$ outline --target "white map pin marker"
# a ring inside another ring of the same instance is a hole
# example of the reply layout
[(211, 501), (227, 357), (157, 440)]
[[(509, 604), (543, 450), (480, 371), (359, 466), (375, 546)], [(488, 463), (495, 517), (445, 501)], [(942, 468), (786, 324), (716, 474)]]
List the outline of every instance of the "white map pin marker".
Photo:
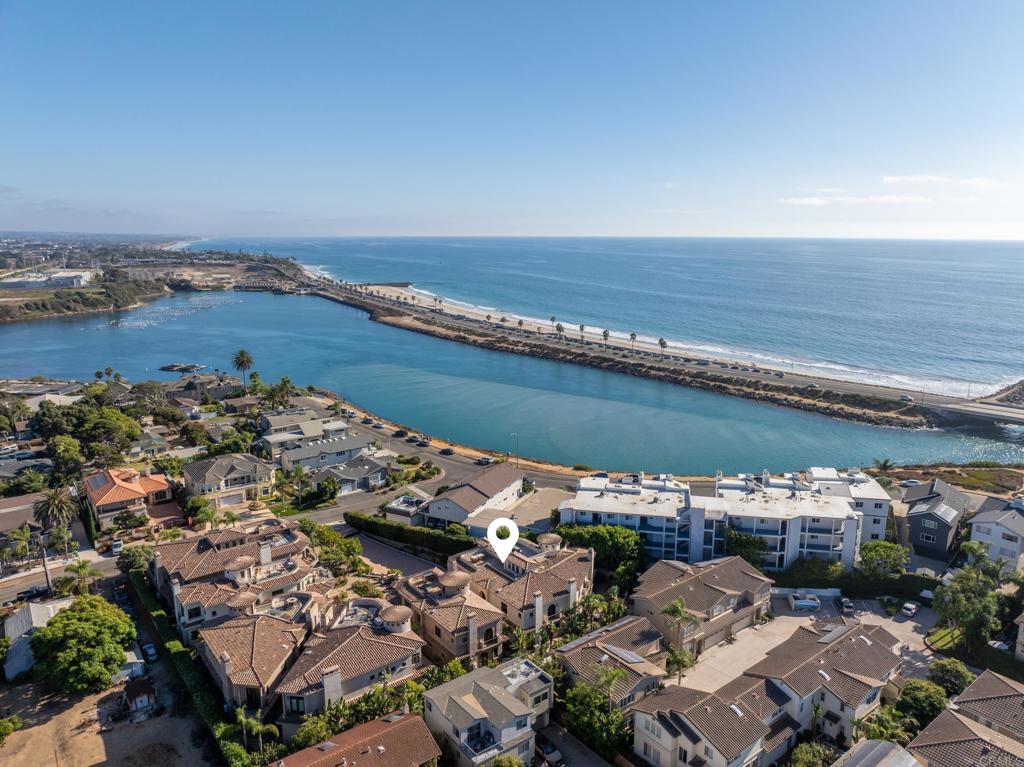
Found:
[[(519, 530), (515, 522), (507, 518), (497, 518), (490, 523), (487, 530), (487, 539), (501, 562), (504, 563), (512, 551), (519, 538)], [(505, 528), (509, 533), (507, 537), (501, 538), (498, 533), (501, 528)]]

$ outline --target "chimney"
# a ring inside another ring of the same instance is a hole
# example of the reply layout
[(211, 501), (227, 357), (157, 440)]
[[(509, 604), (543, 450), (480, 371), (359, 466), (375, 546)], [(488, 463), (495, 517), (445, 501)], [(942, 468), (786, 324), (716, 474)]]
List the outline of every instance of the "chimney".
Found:
[(575, 577), (569, 579), (568, 583), (569, 595), (569, 607), (572, 608), (576, 603), (578, 598), (577, 581)]
[(225, 678), (229, 679), (232, 672), (232, 662), (230, 656), (227, 652), (223, 652), (220, 658)]
[(323, 670), (321, 682), (323, 687), (325, 703), (342, 700), (342, 695), (340, 671), (339, 666), (335, 665)]
[(474, 611), (467, 614), (468, 648), (468, 653), (471, 657), (476, 653), (478, 642), (478, 632), (477, 615)]
[(180, 580), (174, 578), (171, 582), (171, 589), (173, 595), (177, 595), (180, 591), (182, 587)]
[(260, 543), (260, 566), (268, 566), (272, 563), (271, 550), (271, 543), (268, 541), (264, 541)]
[(538, 629), (543, 626), (544, 618), (544, 609), (543, 596), (541, 591), (534, 591), (534, 598), (535, 622), (534, 628)]

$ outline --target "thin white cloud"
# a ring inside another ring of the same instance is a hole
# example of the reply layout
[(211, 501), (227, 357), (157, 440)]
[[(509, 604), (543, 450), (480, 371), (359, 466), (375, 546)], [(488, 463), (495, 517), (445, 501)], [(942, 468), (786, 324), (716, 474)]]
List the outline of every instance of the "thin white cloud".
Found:
[(887, 175), (882, 178), (883, 183), (889, 185), (957, 185), (977, 189), (993, 189), (1007, 186), (1006, 182), (997, 179), (982, 177), (959, 178), (945, 175), (933, 174), (917, 174), (915, 175)]
[(915, 195), (868, 195), (864, 196), (842, 195), (830, 195), (828, 196), (814, 196), (779, 198), (777, 202), (784, 204), (803, 206), (823, 206), (835, 204), (864, 205), (889, 205), (926, 204), (932, 202), (932, 198)]

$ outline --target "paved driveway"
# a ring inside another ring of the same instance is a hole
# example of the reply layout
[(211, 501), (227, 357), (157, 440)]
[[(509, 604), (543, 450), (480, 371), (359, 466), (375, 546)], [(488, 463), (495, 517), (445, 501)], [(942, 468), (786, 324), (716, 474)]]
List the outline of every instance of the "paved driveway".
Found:
[(684, 674), (683, 686), (709, 692), (713, 692), (739, 676), (749, 668), (766, 657), (769, 651), (791, 636), (799, 625), (807, 625), (811, 620), (804, 615), (798, 616), (778, 615), (775, 620), (765, 624), (740, 630), (736, 635), (736, 641), (732, 644), (724, 643), (711, 648), (700, 655), (695, 666)]
[(361, 534), (357, 536), (363, 548), (363, 556), (372, 563), (380, 565), (388, 569), (397, 569), (404, 575), (410, 575), (436, 566), (431, 562), (412, 555), (387, 545), (365, 535)]
[(554, 743), (563, 756), (566, 767), (612, 767), (606, 761), (602, 759), (579, 740), (558, 724), (550, 724), (541, 731)]
[[(837, 612), (831, 599), (823, 599), (821, 611), (809, 614), (790, 611), (784, 600), (774, 598), (772, 608), (776, 620), (761, 626), (740, 630), (733, 644), (724, 643), (708, 650), (699, 657), (695, 666), (683, 676), (683, 686), (704, 691), (712, 692), (739, 676), (750, 667), (766, 657), (768, 652), (791, 636), (800, 625), (808, 625), (816, 619), (835, 619)], [(900, 614), (890, 618), (877, 600), (853, 600), (857, 611), (855, 617), (866, 624), (881, 625), (902, 643), (903, 676), (926, 678), (929, 664), (934, 658), (924, 643), (925, 634), (939, 621), (932, 609), (923, 607), (913, 619)], [(674, 683), (674, 678), (666, 683)]]

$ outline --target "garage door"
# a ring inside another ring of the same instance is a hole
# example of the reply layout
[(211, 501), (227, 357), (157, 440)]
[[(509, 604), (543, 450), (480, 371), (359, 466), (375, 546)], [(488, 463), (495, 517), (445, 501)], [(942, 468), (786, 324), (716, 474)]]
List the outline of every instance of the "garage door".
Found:
[(724, 629), (709, 636), (704, 641), (704, 649), (706, 650), (722, 642), (724, 642), (728, 634), (728, 629)]
[(244, 497), (242, 492), (228, 496), (221, 497), (220, 506), (229, 506), (243, 503)]
[(741, 629), (751, 626), (753, 622), (753, 611), (746, 616), (735, 622), (732, 627), (733, 633), (737, 633)]

